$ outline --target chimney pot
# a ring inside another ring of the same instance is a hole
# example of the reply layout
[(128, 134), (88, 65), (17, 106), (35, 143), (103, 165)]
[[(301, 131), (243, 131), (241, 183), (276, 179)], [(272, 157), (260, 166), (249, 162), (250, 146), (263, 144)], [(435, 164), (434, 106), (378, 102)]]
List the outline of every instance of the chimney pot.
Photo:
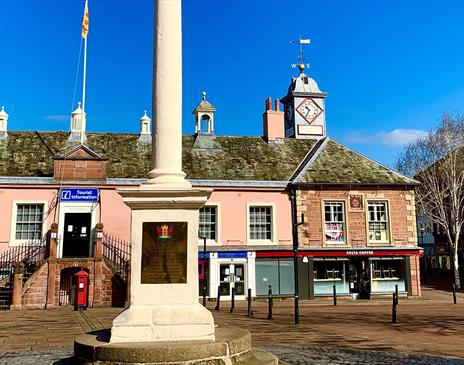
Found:
[(266, 97), (266, 108), (265, 110), (267, 111), (272, 110), (272, 100), (269, 96), (267, 99)]
[(279, 99), (275, 99), (275, 111), (279, 112), (280, 110), (280, 101)]

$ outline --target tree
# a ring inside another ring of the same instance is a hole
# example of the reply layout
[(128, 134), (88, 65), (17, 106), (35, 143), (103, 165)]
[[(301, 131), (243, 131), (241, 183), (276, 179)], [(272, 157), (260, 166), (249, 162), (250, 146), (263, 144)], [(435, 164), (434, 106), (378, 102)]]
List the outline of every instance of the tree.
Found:
[(422, 184), (416, 188), (416, 210), (418, 214), (424, 216), (441, 228), (446, 236), (450, 250), (451, 266), (456, 287), (460, 289), (459, 266), (458, 257), (459, 239), (463, 230), (464, 220), (464, 116), (458, 115), (443, 114), (437, 128), (431, 131), (425, 136), (409, 144), (398, 158), (396, 165), (398, 170), (407, 175), (415, 177)]

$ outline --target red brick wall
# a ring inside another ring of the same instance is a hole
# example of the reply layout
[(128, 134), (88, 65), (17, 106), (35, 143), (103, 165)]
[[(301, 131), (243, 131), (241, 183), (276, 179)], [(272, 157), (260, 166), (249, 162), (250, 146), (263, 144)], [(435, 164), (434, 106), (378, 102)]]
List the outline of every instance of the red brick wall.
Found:
[(54, 180), (102, 180), (106, 178), (107, 162), (106, 160), (84, 160), (76, 159), (72, 160), (69, 159), (65, 160), (54, 160)]
[[(125, 297), (124, 285), (118, 277), (115, 277), (110, 268), (102, 260), (102, 273), (100, 278), (95, 277), (95, 263), (93, 258), (87, 259), (58, 259), (55, 266), (55, 271), (50, 274), (55, 276), (55, 286), (54, 293), (48, 293), (54, 297), (53, 303), (55, 307), (59, 305), (59, 298), (61, 271), (67, 268), (81, 268), (88, 269), (89, 273), (89, 306), (102, 307), (109, 307), (117, 305), (124, 305)], [(24, 285), (22, 293), (22, 309), (45, 308), (47, 292), (48, 268), (48, 262), (45, 262), (28, 280)], [(94, 286), (99, 289), (98, 293), (94, 290)]]
[[(333, 246), (340, 248), (340, 244), (325, 244), (323, 230), (323, 201), (343, 201), (345, 205), (345, 219), (348, 247), (364, 247), (369, 246), (367, 234), (367, 200), (387, 200), (389, 209), (390, 231), (390, 246), (408, 246), (417, 245), (416, 223), (413, 191), (408, 189), (375, 189), (369, 188), (353, 190), (339, 189), (301, 190), (297, 192), (297, 205), (298, 217), (304, 212), (305, 218), (305, 224), (299, 227), (299, 241), (301, 245), (313, 248)], [(349, 194), (363, 196), (363, 210), (353, 210), (349, 208)]]

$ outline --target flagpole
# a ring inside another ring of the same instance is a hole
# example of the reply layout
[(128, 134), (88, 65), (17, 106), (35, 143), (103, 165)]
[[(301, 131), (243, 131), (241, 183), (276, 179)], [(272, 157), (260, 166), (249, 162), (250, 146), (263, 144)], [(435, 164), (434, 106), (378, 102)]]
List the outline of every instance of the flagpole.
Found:
[[(86, 74), (87, 52), (87, 36), (85, 36), (84, 41), (84, 51), (83, 72), (83, 79), (82, 100), (82, 106), (81, 127), (80, 142), (82, 146), (84, 142), (84, 134), (86, 123), (85, 109), (86, 91)], [(89, 11), (88, 10), (88, 0), (86, 0), (85, 5), (85, 12)]]

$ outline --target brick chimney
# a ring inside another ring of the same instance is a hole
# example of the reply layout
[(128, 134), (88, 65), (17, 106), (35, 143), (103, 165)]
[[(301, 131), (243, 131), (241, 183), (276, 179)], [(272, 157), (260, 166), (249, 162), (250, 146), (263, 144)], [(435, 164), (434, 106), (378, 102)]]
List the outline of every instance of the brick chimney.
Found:
[(275, 107), (273, 111), (272, 106), (272, 98), (268, 97), (265, 102), (265, 111), (263, 114), (263, 138), (268, 142), (274, 142), (278, 139), (282, 139), (285, 137), (284, 124), (284, 113), (280, 111), (280, 102), (277, 98), (275, 101)]

